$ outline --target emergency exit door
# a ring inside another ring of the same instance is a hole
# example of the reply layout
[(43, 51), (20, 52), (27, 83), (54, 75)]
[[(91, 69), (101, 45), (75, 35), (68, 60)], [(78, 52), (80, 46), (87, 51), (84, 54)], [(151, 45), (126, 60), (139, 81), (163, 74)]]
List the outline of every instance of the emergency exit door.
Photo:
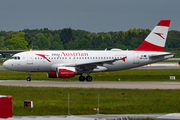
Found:
[(33, 64), (33, 53), (28, 53), (27, 56), (27, 64)]
[(139, 64), (139, 54), (137, 53), (133, 53), (133, 64)]

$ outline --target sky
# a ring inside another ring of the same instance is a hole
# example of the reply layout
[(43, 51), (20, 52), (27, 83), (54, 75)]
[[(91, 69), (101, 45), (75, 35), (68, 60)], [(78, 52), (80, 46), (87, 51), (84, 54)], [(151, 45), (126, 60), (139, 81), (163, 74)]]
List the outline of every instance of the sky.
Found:
[(76, 30), (78, 29), (96, 33), (99, 32), (121, 31), (126, 31), (130, 29), (137, 28), (148, 29), (152, 30), (160, 20), (165, 19), (171, 20), (170, 30), (176, 30), (180, 31), (180, 0), (0, 0), (0, 30), (11, 31), (9, 30), (17, 31), (25, 29), (36, 29), (47, 28), (50, 30), (56, 30), (66, 28), (71, 28)]

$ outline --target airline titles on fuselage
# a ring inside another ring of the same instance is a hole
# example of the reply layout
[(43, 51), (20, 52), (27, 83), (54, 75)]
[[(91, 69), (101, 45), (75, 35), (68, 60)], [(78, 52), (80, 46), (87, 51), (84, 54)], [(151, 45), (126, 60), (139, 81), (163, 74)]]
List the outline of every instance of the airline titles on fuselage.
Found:
[(78, 52), (63, 52), (61, 53), (52, 53), (52, 56), (59, 56), (57, 57), (62, 56), (88, 56), (88, 53)]

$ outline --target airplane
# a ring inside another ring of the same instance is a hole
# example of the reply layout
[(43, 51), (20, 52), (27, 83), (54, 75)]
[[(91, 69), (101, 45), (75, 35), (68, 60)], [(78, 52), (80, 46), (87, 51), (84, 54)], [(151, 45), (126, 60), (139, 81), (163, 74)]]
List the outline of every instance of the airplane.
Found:
[[(155, 27), (138, 48), (131, 50), (112, 49), (110, 50), (71, 50), (37, 51), (30, 51), (22, 52), (15, 54), (8, 60), (3, 63), (3, 67), (9, 70), (16, 71), (28, 72), (28, 76), (27, 81), (31, 81), (31, 72), (47, 72), (47, 77), (52, 78), (70, 78), (76, 75), (80, 75), (79, 77), (79, 81), (84, 81), (91, 82), (93, 78), (90, 75), (90, 73), (99, 72), (103, 72), (116, 71), (128, 69), (137, 67), (153, 63), (167, 59), (172, 58), (175, 54), (168, 52), (163, 52), (167, 36), (170, 23), (170, 20), (161, 20)], [(83, 74), (87, 74), (87, 77), (83, 76)]]

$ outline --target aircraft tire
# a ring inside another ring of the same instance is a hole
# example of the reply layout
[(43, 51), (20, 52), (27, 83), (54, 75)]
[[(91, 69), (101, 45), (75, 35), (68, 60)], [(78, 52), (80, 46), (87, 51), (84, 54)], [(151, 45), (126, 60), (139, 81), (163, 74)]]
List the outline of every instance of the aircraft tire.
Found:
[(31, 81), (31, 78), (29, 77), (28, 76), (27, 81)]
[(80, 82), (84, 82), (85, 81), (85, 77), (84, 76), (80, 76), (79, 79)]
[(87, 76), (86, 79), (87, 82), (91, 82), (93, 78), (91, 76)]

